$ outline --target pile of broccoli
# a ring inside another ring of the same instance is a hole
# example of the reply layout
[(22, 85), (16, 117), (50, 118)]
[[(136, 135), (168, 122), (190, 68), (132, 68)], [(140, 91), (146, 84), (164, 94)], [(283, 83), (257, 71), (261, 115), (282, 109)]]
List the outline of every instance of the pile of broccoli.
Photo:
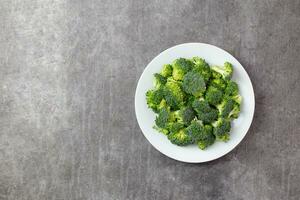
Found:
[(192, 144), (197, 144), (200, 149), (204, 149), (213, 144), (215, 140), (228, 141), (230, 137), (231, 120), (238, 118), (240, 111), (241, 99), (237, 83), (231, 80), (233, 72), (233, 67), (231, 63), (225, 61), (224, 66), (211, 66), (203, 59), (196, 56), (191, 59), (181, 58), (177, 59), (171, 64), (164, 65), (160, 73), (154, 74), (154, 88), (146, 92), (146, 100), (148, 105), (157, 115), (154, 128), (167, 136), (170, 141), (174, 144), (181, 146)]

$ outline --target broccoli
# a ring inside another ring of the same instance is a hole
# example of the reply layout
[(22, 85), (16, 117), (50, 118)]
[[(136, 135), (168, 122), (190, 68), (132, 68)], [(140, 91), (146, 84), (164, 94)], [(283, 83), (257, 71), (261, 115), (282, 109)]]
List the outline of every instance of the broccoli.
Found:
[(217, 110), (218, 108), (220, 117), (225, 118), (227, 118), (229, 114), (232, 110), (234, 108), (235, 102), (234, 100), (228, 97), (225, 97), (219, 105), (217, 105)]
[(214, 134), (218, 140), (223, 141), (228, 141), (230, 137), (229, 132), (230, 134), (231, 125), (230, 120), (222, 118), (219, 118), (217, 121), (212, 124), (214, 128), (213, 131)]
[(170, 123), (169, 122), (168, 127), (171, 133), (173, 133), (177, 132), (182, 129), (184, 128), (184, 124), (179, 122), (172, 122), (174, 123)]
[(202, 94), (205, 90), (206, 89), (205, 82), (201, 75), (192, 71), (190, 72), (189, 72), (184, 76), (182, 85), (183, 89), (186, 93), (191, 94), (197, 97), (201, 96)]
[(205, 95), (205, 100), (210, 104), (215, 106), (219, 104), (222, 101), (223, 93), (222, 91), (212, 86), (210, 86), (207, 90), (207, 91)]
[(171, 132), (166, 128), (160, 128), (156, 126), (153, 126), (153, 128), (159, 132), (165, 134), (163, 135), (167, 135)]
[(164, 93), (163, 89), (160, 88), (156, 90), (150, 90), (146, 92), (146, 99), (148, 107), (152, 109), (155, 112), (159, 111), (158, 110), (158, 108), (164, 97)]
[(166, 82), (164, 93), (164, 97), (167, 103), (171, 108), (172, 110), (176, 110), (177, 109), (182, 105), (183, 105), (184, 94), (180, 86), (176, 81), (171, 81), (173, 80), (168, 79), (167, 84)]
[(234, 119), (238, 118), (240, 111), (240, 105), (236, 103), (231, 111), (228, 115), (228, 118), (233, 119)]
[(214, 78), (210, 80), (209, 85), (219, 89), (219, 90), (224, 91), (226, 87), (226, 83), (225, 80), (224, 80), (221, 78)]
[(212, 128), (213, 127), (209, 125), (205, 125), (203, 126), (202, 122), (196, 121), (192, 121), (191, 125), (186, 128), (186, 131), (188, 135), (192, 138), (193, 142), (197, 143), (197, 144), (200, 149), (204, 149), (208, 146), (214, 143), (215, 137), (213, 134)]
[(233, 81), (228, 81), (227, 86), (225, 90), (225, 95), (230, 96), (234, 96), (238, 94), (238, 92), (239, 92), (237, 83)]
[(184, 75), (189, 71), (190, 71), (193, 66), (193, 62), (187, 59), (183, 58), (179, 58), (174, 61), (172, 67), (173, 65), (173, 70), (172, 75), (175, 80), (183, 80)]
[(238, 118), (240, 111), (240, 109), (242, 98), (241, 96), (237, 94), (238, 95), (236, 95), (232, 97), (231, 97), (233, 101), (235, 101), (233, 108), (229, 114), (228, 113), (228, 118), (233, 119), (234, 119)]
[(186, 125), (189, 125), (192, 120), (196, 117), (194, 110), (190, 107), (182, 107), (181, 109), (175, 112), (175, 117), (177, 120), (177, 121), (182, 123)]
[(159, 113), (155, 120), (155, 125), (156, 123), (155, 129), (156, 129), (160, 132), (165, 133), (163, 134), (168, 134), (169, 132), (168, 128), (169, 128), (171, 124), (175, 122), (175, 113), (170, 111), (169, 107), (162, 107), (159, 111)]
[(185, 129), (182, 129), (177, 132), (173, 132), (168, 135), (168, 140), (169, 138), (170, 142), (179, 146), (185, 146), (189, 144), (192, 144), (193, 141), (191, 137), (187, 134), (186, 133)]
[(166, 128), (169, 120), (170, 114), (169, 116), (169, 112), (167, 108), (162, 108), (159, 113), (155, 120), (155, 123), (157, 127), (162, 128)]
[(187, 134), (192, 138), (194, 142), (199, 141), (197, 140), (201, 139), (203, 130), (203, 125), (201, 121), (194, 121), (196, 120), (192, 121), (191, 123), (186, 129)]
[(204, 134), (205, 132), (204, 136), (206, 136), (197, 141), (197, 144), (199, 148), (203, 150), (214, 143), (215, 139), (215, 135), (213, 133), (213, 129), (211, 125), (205, 125), (204, 128)]
[(227, 62), (225, 62), (224, 65), (224, 67), (214, 66), (212, 67), (212, 71), (213, 69), (216, 73), (217, 72), (222, 75), (223, 78), (227, 80), (231, 79), (233, 72), (233, 67), (231, 63)]
[(172, 69), (173, 71), (172, 66), (173, 65), (167, 64), (165, 65), (164, 65), (162, 70), (160, 74), (165, 77), (168, 77), (172, 75)]
[(157, 88), (159, 88), (165, 85), (167, 81), (167, 79), (163, 76), (157, 73), (155, 73), (154, 76), (154, 86)]
[(242, 97), (238, 94), (235, 94), (237, 95), (231, 97), (236, 103), (240, 105), (242, 101)]
[(208, 82), (209, 78), (210, 80), (211, 75), (211, 71), (209, 66), (204, 59), (197, 57), (193, 57), (192, 59), (194, 63), (194, 67), (193, 71), (195, 71), (199, 73), (200, 73), (200, 75), (204, 78), (205, 82)]
[(240, 111), (241, 97), (240, 95), (235, 95), (237, 96), (231, 97), (226, 96), (218, 106), (217, 104), (217, 108), (219, 111), (219, 113), (221, 117), (225, 118), (229, 117), (230, 118), (237, 118)]
[(213, 144), (215, 140), (226, 141), (230, 138), (231, 120), (238, 118), (241, 108), (241, 104), (242, 98), (239, 93), (239, 89), (237, 83), (231, 80), (233, 69), (231, 63), (225, 62), (223, 67), (210, 67), (208, 63), (203, 59), (198, 57), (193, 57), (192, 59), (178, 58), (171, 64), (163, 65), (161, 72), (154, 74), (154, 89), (151, 89), (146, 92), (146, 101), (148, 106), (156, 113), (155, 124), (153, 128), (166, 135), (170, 142), (179, 146), (185, 146), (191, 144), (195, 144), (202, 150)]
[(202, 99), (198, 100), (195, 100), (192, 105), (193, 109), (197, 112), (198, 119), (203, 121), (203, 123), (210, 123), (214, 121), (218, 118), (218, 111), (210, 106), (208, 102)]

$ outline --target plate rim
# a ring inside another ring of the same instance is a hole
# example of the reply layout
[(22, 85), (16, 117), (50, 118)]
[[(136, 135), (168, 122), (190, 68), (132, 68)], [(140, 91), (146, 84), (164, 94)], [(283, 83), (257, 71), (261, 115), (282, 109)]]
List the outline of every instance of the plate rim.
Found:
[[(225, 50), (217, 46), (211, 44), (199, 42), (190, 42), (186, 43), (183, 43), (172, 46), (162, 51), (151, 60), (146, 66), (143, 70), (138, 80), (135, 91), (134, 103), (135, 107), (135, 114), (140, 130), (149, 143), (158, 151), (169, 158), (182, 162), (187, 163), (204, 163), (219, 159), (232, 151), (241, 143), (247, 134), (252, 124), (255, 112), (255, 95), (253, 85), (249, 75), (241, 63), (235, 57)], [(143, 76), (147, 68), (149, 68), (154, 60), (162, 54), (173, 49), (177, 48), (181, 46), (188, 46), (190, 45), (203, 45), (212, 47), (222, 51), (229, 56), (236, 60), (239, 65), (242, 66), (242, 70), (244, 71), (248, 78), (251, 86), (251, 91), (253, 95), (253, 108), (250, 110), (253, 110), (250, 122), (247, 128), (246, 129), (245, 134), (241, 137), (239, 142), (235, 144), (229, 149), (218, 155), (218, 156), (199, 161), (200, 160), (186, 160), (178, 158), (168, 155), (164, 152), (157, 148), (152, 142), (146, 135), (142, 129), (140, 123), (137, 112), (137, 106), (138, 102), (137, 101), (138, 89), (140, 85), (141, 79)]]

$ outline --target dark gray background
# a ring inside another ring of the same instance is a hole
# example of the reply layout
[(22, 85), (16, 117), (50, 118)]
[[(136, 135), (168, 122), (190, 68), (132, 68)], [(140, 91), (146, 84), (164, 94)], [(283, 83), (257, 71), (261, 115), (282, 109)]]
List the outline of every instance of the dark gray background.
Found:
[[(142, 200), (165, 199), (191, 200), (196, 199), (248, 199), (297, 200), (300, 195), (300, 82), (300, 0), (203, 1), (187, 0), (183, 1), (147, 0), (126, 1), (74, 0), (1, 0), (0, 5), (0, 199), (16, 200), (21, 199), (39, 200), (46, 199), (134, 199)], [(168, 47), (185, 42), (204, 42), (219, 46), (233, 54), (243, 65), (252, 79), (256, 98), (256, 110), (254, 120), (246, 137), (235, 150), (218, 160), (203, 164), (185, 164), (168, 158), (154, 149), (143, 136), (136, 121), (134, 110), (134, 93), (138, 79), (147, 63), (155, 56)]]

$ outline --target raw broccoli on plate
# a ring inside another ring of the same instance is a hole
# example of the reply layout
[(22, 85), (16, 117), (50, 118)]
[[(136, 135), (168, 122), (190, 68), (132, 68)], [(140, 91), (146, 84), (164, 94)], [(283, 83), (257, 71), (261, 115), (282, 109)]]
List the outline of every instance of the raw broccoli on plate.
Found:
[(170, 64), (163, 65), (160, 72), (154, 74), (154, 87), (146, 92), (146, 102), (149, 108), (153, 110), (156, 114), (154, 129), (166, 135), (171, 143), (180, 146), (195, 144), (202, 150), (206, 149), (217, 141), (225, 142), (229, 140), (232, 120), (237, 119), (241, 110), (242, 97), (239, 93), (239, 88), (237, 83), (232, 80), (234, 69), (233, 65), (226, 61), (223, 66), (211, 66), (202, 58), (198, 57), (194, 57), (190, 59), (184, 58), (179, 58), (175, 60)]

